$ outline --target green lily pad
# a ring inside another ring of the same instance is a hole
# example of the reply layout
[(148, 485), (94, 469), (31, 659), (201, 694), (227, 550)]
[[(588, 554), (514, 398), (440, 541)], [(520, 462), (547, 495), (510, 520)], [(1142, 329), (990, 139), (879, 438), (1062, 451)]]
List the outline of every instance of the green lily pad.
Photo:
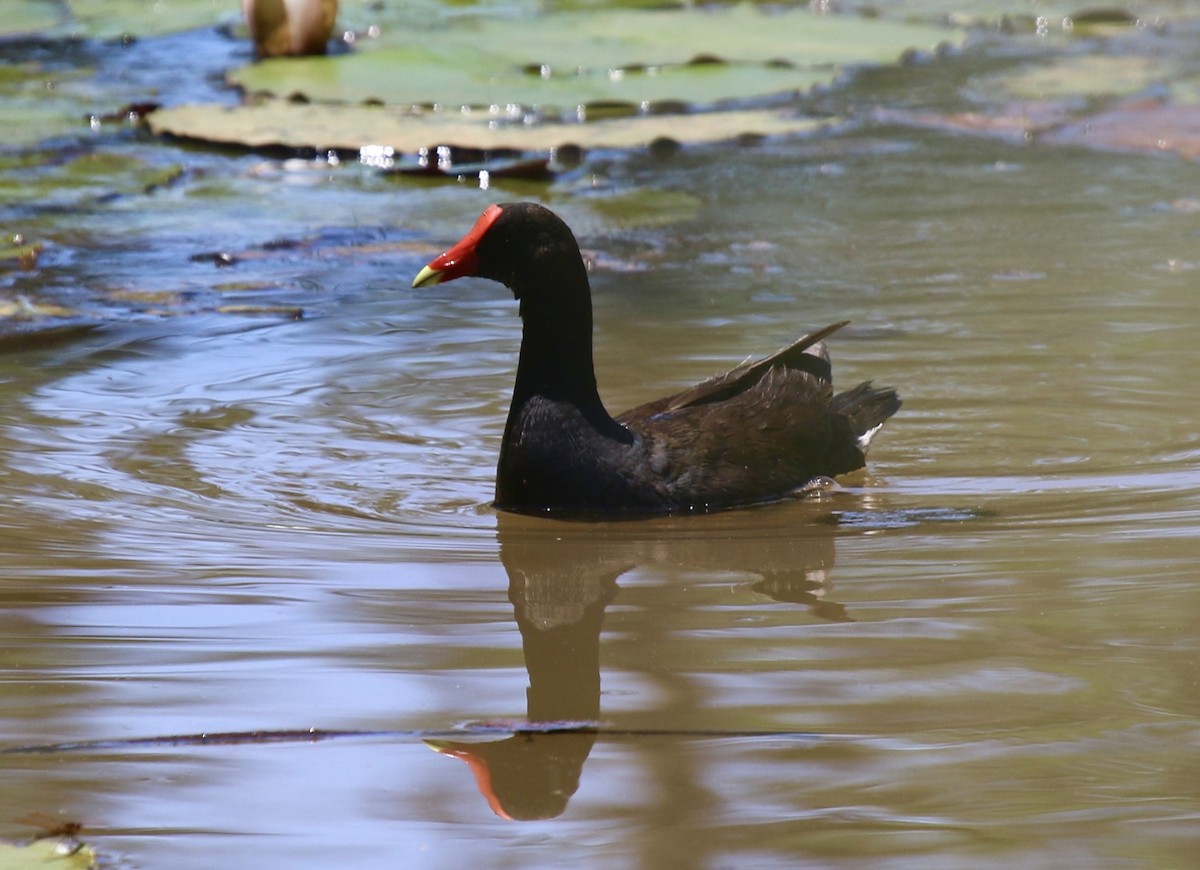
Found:
[(893, 62), (908, 51), (930, 49), (962, 35), (953, 29), (869, 18), (821, 15), (802, 10), (765, 12), (748, 4), (725, 9), (590, 10), (537, 14), (441, 17), (423, 29), (393, 27), (349, 54), (332, 57), (270, 59), (232, 71), (228, 80), (260, 98), (256, 104), (237, 107), (185, 105), (154, 112), (146, 119), (153, 132), (190, 140), (256, 149), (356, 150), (372, 144), (404, 153), (435, 145), (542, 152), (567, 143), (587, 148), (631, 148), (665, 138), (681, 142), (716, 141), (747, 133), (769, 135), (811, 131), (819, 122), (747, 106), (747, 101), (799, 92), (833, 80), (846, 65)]
[(70, 20), (60, 28), (70, 35), (100, 38), (113, 38), (128, 34), (141, 37), (174, 33), (234, 20), (238, 17), (237, 4), (216, 2), (211, 0), (86, 0), (68, 0)]
[(989, 80), (990, 86), (1020, 99), (1054, 99), (1070, 97), (1086, 97), (1128, 95), (1141, 91), (1154, 82), (1172, 78), (1173, 72), (1159, 58), (1142, 55), (1087, 55), (1061, 58), (1049, 64), (1042, 64)]
[(0, 20), (0, 38), (30, 35), (46, 31), (62, 23), (65, 18), (61, 5), (53, 0), (24, 0), (24, 2), (9, 4)]
[(87, 69), (45, 71), (42, 64), (34, 62), (19, 62), (0, 65), (0, 129), (4, 129), (3, 144), (10, 146), (26, 146), (56, 136), (86, 132), (88, 125), (85, 106), (87, 97), (91, 96), (88, 81), (93, 73)]
[(439, 29), (416, 34), (408, 31), (385, 37), (353, 54), (330, 58), (276, 59), (232, 71), (228, 80), (249, 92), (288, 96), (298, 93), (315, 102), (383, 102), (391, 105), (492, 106), (520, 105), (574, 110), (577, 106), (601, 100), (617, 100), (636, 104), (670, 99), (698, 104), (759, 96), (830, 81), (843, 65), (893, 62), (907, 50), (932, 48), (958, 34), (945, 28), (888, 21), (812, 14), (801, 9), (767, 14), (750, 5), (720, 10), (620, 11), (572, 12), (530, 17), (457, 19)]
[(1062, 26), (1075, 34), (1089, 37), (1117, 35), (1137, 26), (1139, 22), (1138, 16), (1126, 9), (1114, 7), (1103, 7), (1081, 8), (1063, 17)]
[(237, 3), (224, 3), (211, 0), (69, 0), (20, 0), (5, 4), (4, 14), (0, 18), (0, 38), (38, 35), (46, 38), (83, 37), (110, 39), (128, 34), (143, 37), (172, 33), (237, 20)]
[[(902, 15), (909, 19), (950, 21), (962, 26), (1000, 28), (1009, 33), (1028, 33), (1093, 36), (1117, 34), (1137, 25), (1138, 16), (1114, 4), (1110, 6), (1080, 6), (1067, 2), (1046, 2), (1042, 0), (1034, 4), (1020, 2), (994, 3), (964, 2), (960, 0), (840, 0), (837, 5), (838, 11), (882, 15)], [(1141, 3), (1136, 7), (1140, 16), (1153, 18), (1154, 4)]]
[(653, 115), (608, 119), (586, 123), (508, 124), (491, 112), (414, 111), (402, 114), (384, 107), (304, 104), (271, 101), (262, 105), (229, 107), (203, 104), (161, 109), (148, 115), (146, 121), (155, 134), (228, 146), (235, 145), (256, 149), (279, 148), (354, 151), (371, 146), (401, 154), (439, 145), (455, 145), (492, 151), (547, 151), (559, 145), (622, 149), (643, 146), (663, 137), (683, 142), (724, 141), (746, 133), (767, 136), (811, 132), (828, 123), (773, 110), (747, 110), (679, 115)]
[(465, 56), (461, 47), (433, 48), (413, 46), (338, 57), (272, 60), (236, 72), (230, 77), (245, 89), (261, 94), (300, 95), (315, 102), (380, 103), (396, 106), (490, 107), (503, 106), (536, 108), (552, 114), (572, 114), (589, 105), (615, 103), (631, 106), (669, 101), (699, 105), (805, 89), (830, 80), (829, 70), (780, 64), (704, 62), (628, 68), (591, 68), (558, 72), (543, 63), (519, 68), (504, 57), (477, 51)]

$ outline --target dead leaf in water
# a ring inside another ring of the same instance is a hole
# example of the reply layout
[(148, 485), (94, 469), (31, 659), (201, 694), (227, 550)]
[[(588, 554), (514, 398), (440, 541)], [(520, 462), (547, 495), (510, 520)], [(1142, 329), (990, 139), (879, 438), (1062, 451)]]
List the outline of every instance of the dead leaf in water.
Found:
[(1014, 103), (993, 112), (962, 112), (940, 113), (885, 109), (878, 109), (874, 114), (875, 121), (949, 132), (991, 137), (1020, 142), (1066, 121), (1071, 118), (1070, 107), (1062, 102)]
[(1074, 145), (1111, 150), (1157, 153), (1172, 153), (1188, 159), (1200, 159), (1200, 105), (1177, 105), (1161, 99), (1135, 99), (1056, 129), (1047, 135), (1043, 141), (1064, 145)]

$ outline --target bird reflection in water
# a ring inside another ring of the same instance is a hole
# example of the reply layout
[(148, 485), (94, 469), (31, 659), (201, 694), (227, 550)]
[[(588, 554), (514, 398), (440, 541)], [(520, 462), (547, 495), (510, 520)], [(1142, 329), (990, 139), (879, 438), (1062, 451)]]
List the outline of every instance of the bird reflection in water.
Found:
[[(605, 609), (618, 593), (617, 578), (636, 567), (727, 571), (735, 576), (758, 575), (750, 589), (783, 603), (805, 605), (811, 615), (826, 621), (851, 621), (843, 606), (827, 598), (834, 559), (834, 526), (827, 506), (795, 504), (783, 509), (695, 518), (590, 524), (551, 522), (503, 513), (497, 516), (501, 560), (509, 579), (509, 596), (520, 633), (529, 682), (526, 719), (505, 739), (489, 741), (427, 740), (437, 752), (467, 762), (478, 788), (498, 817), (516, 820), (548, 819), (562, 814), (579, 785), (582, 769), (599, 735), (638, 737), (636, 733), (604, 726), (600, 712), (600, 638)], [(785, 523), (791, 534), (780, 534)]]

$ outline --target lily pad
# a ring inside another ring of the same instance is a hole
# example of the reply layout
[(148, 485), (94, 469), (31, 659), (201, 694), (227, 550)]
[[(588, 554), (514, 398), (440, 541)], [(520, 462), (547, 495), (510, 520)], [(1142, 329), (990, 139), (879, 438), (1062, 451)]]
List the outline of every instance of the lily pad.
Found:
[(128, 35), (143, 37), (179, 32), (217, 24), (224, 20), (235, 20), (237, 16), (237, 5), (219, 0), (103, 0), (67, 0), (71, 18), (60, 28), (70, 35), (100, 38), (113, 38)]
[(9, 4), (0, 20), (0, 38), (27, 36), (48, 30), (62, 23), (66, 17), (60, 4), (51, 0), (22, 0), (24, 2)]
[(1089, 97), (1132, 94), (1140, 91), (1155, 82), (1171, 78), (1174, 74), (1160, 59), (1141, 55), (1084, 55), (1057, 59), (1052, 63), (1033, 66), (1014, 74), (1007, 74), (992, 80), (990, 90), (1001, 90), (1016, 98), (1041, 100), (1071, 97)]
[(219, 0), (93, 0), (21, 0), (5, 4), (4, 15), (0, 17), (0, 39), (37, 36), (47, 39), (74, 37), (110, 39), (128, 35), (147, 37), (211, 26), (237, 18), (236, 3), (226, 3)]
[(529, 17), (457, 19), (432, 32), (389, 35), (353, 54), (330, 58), (276, 59), (232, 71), (228, 80), (250, 92), (287, 96), (298, 93), (315, 102), (382, 102), (393, 105), (489, 106), (514, 104), (568, 109), (597, 100), (620, 100), (635, 103), (672, 99), (698, 104), (770, 94), (833, 79), (842, 65), (893, 62), (909, 49), (928, 50), (959, 35), (951, 29), (898, 22), (813, 14), (803, 10), (767, 13), (745, 4), (731, 9), (572, 12)]
[(157, 111), (147, 116), (147, 123), (156, 134), (222, 145), (266, 150), (281, 148), (356, 152), (367, 146), (378, 146), (399, 153), (412, 153), (435, 145), (452, 144), (492, 151), (543, 152), (560, 145), (621, 149), (643, 146), (663, 137), (684, 142), (724, 141), (748, 133), (766, 136), (812, 132), (828, 123), (774, 110), (747, 110), (686, 115), (617, 118), (585, 123), (559, 123), (535, 125), (504, 123), (503, 117), (491, 112), (414, 111), (402, 113), (384, 107), (300, 104), (273, 101), (257, 106), (188, 105)]
[(259, 98), (255, 104), (238, 107), (183, 105), (155, 112), (146, 119), (153, 132), (195, 141), (257, 149), (357, 150), (370, 144), (406, 153), (435, 145), (542, 152), (567, 143), (588, 148), (631, 148), (664, 138), (687, 143), (729, 139), (744, 133), (768, 135), (811, 131), (820, 123), (760, 108), (764, 98), (788, 97), (834, 79), (848, 65), (893, 62), (910, 50), (927, 50), (962, 37), (959, 30), (870, 18), (821, 15), (802, 10), (766, 11), (746, 4), (722, 9), (596, 10), (440, 17), (423, 29), (393, 28), (348, 54), (333, 57), (275, 58), (232, 71), (228, 80)]
[[(1042, 37), (1051, 35), (1100, 36), (1119, 34), (1139, 24), (1139, 16), (1117, 6), (1079, 6), (1071, 3), (1039, 1), (1035, 4), (1017, 2), (999, 3), (972, 3), (959, 0), (840, 0), (837, 5), (839, 11), (881, 15), (898, 14), (910, 19), (945, 20), (963, 26), (1004, 30), (1008, 33), (1036, 33)], [(1137, 6), (1140, 16), (1150, 17), (1154, 10), (1153, 4), (1141, 3)]]
[(555, 67), (539, 63), (517, 66), (510, 59), (477, 50), (467, 55), (461, 46), (433, 49), (417, 46), (337, 57), (274, 59), (232, 74), (237, 84), (255, 93), (303, 97), (314, 102), (367, 103), (400, 106), (486, 107), (495, 106), (534, 108), (551, 115), (576, 114), (587, 105), (619, 103), (629, 106), (674, 101), (700, 106), (731, 100), (807, 89), (831, 79), (830, 70), (779, 63), (731, 63), (703, 57), (700, 62), (618, 68), (592, 67), (555, 72)]

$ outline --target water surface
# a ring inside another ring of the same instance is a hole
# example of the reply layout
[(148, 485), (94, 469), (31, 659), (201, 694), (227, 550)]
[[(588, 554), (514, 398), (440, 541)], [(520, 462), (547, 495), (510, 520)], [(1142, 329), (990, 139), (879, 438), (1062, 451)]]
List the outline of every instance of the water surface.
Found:
[[(116, 144), (186, 168), (182, 183), (67, 212), (43, 275), (5, 278), (13, 293), (43, 282), (193, 293), (195, 313), (133, 309), (92, 330), (0, 356), (0, 539), (5, 561), (1, 735), (6, 750), (73, 744), (4, 754), (3, 834), (28, 834), (15, 820), (34, 809), (80, 821), (111, 866), (600, 867), (1186, 867), (1200, 845), (1197, 534), (1200, 518), (1199, 350), (1195, 338), (1196, 165), (1178, 159), (1005, 142), (865, 120), (819, 137), (689, 148), (670, 156), (599, 155), (549, 186), (493, 190), (389, 181), (358, 165), (295, 165), (251, 155), (211, 155), (129, 137)], [(497, 515), (488, 505), (519, 338), (517, 309), (504, 288), (480, 280), (411, 292), (411, 275), (466, 229), (488, 201), (537, 195), (569, 218), (592, 257), (600, 390), (613, 412), (664, 393), (837, 319), (853, 322), (830, 342), (840, 384), (872, 379), (898, 387), (906, 406), (875, 441), (870, 466), (822, 498), (706, 517), (627, 523), (570, 523)], [(1004, 60), (1005, 47), (987, 45), (898, 76), (849, 78), (828, 98), (867, 117), (880, 100), (915, 102)], [(691, 198), (691, 218), (632, 228), (590, 218), (595, 198), (641, 188)], [(319, 243), (219, 269), (196, 252), (245, 251), (282, 237)], [(245, 193), (228, 222), (198, 224), (195, 203), (229, 183)], [(303, 308), (304, 317), (215, 311), (224, 296)], [(156, 197), (153, 222), (140, 215), (142, 196)]]

